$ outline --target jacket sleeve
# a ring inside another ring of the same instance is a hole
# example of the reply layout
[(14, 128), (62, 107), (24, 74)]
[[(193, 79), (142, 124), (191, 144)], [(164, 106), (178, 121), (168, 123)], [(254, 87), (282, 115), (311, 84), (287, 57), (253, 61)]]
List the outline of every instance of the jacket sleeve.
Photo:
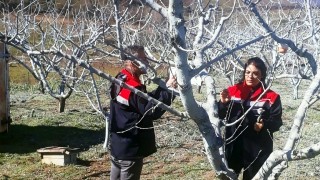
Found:
[[(154, 120), (160, 118), (165, 112), (165, 110), (164, 110), (159, 107), (155, 107), (156, 105), (149, 101), (135, 94), (133, 94), (130, 98), (130, 105), (134, 107), (139, 113), (139, 114), (144, 115), (144, 118)], [(148, 95), (167, 105), (171, 105), (171, 103), (175, 97), (168, 91), (160, 87), (158, 87), (158, 88), (150, 93), (148, 93)]]
[(227, 110), (230, 103), (231, 102), (223, 103), (220, 101), (218, 103), (218, 113), (219, 119), (224, 119), (226, 116)]
[(278, 131), (280, 127), (281, 127), (283, 123), (282, 122), (282, 105), (281, 103), (280, 96), (278, 96), (275, 101), (273, 105), (270, 108), (270, 115), (268, 119), (264, 120), (264, 124), (266, 128), (270, 130), (272, 132)]

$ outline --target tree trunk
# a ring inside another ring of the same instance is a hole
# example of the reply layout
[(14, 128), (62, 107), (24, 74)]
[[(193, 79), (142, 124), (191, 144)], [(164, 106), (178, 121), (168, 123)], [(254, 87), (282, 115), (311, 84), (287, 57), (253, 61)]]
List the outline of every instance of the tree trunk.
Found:
[(62, 98), (62, 96), (59, 100), (59, 111), (60, 113), (64, 112), (65, 108), (66, 98)]
[(39, 81), (39, 91), (43, 94), (45, 94), (45, 89), (44, 85), (42, 81)]

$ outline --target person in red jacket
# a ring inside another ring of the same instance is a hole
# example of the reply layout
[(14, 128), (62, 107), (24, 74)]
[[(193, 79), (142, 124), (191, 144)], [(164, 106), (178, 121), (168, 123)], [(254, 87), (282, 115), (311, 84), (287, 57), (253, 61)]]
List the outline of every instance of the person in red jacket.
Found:
[(228, 165), (231, 169), (232, 168), (238, 176), (243, 168), (243, 179), (245, 180), (253, 178), (273, 150), (273, 132), (278, 131), (282, 123), (282, 107), (279, 94), (269, 89), (265, 91), (266, 86), (265, 81), (267, 69), (263, 61), (259, 57), (255, 57), (248, 60), (245, 65), (242, 79), (239, 83), (229, 87), (220, 93), (219, 110), (219, 118), (226, 120), (225, 145), (225, 154)]
[[(136, 180), (140, 179), (140, 175), (143, 167), (143, 158), (148, 156), (156, 152), (155, 134), (153, 127), (153, 121), (161, 117), (166, 112), (154, 104), (140, 97), (129, 90), (130, 89), (123, 88), (112, 82), (110, 93), (111, 97), (109, 118), (111, 126), (110, 131), (111, 164), (110, 180)], [(126, 47), (125, 52), (130, 55), (121, 56), (124, 61), (124, 67), (116, 77), (125, 83), (143, 92), (147, 93), (145, 85), (142, 84), (139, 78), (141, 74), (145, 74), (148, 61), (143, 47), (141, 46), (134, 45)], [(168, 105), (170, 105), (174, 97), (170, 90), (167, 90), (159, 87), (152, 92), (148, 93), (148, 95)], [(175, 77), (171, 77), (167, 82), (167, 87), (176, 88), (177, 84)], [(141, 62), (134, 59), (137, 58), (143, 62)]]

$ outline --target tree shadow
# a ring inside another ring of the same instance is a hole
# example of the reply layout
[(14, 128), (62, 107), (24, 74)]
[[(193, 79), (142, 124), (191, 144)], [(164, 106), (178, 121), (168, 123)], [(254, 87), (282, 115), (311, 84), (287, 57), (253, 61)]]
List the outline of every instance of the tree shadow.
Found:
[(88, 149), (93, 145), (101, 144), (104, 140), (105, 129), (103, 128), (99, 130), (93, 130), (83, 129), (75, 127), (53, 126), (37, 126), (15, 125), (10, 125), (8, 133), (4, 133), (0, 134), (0, 153), (14, 153), (19, 154), (36, 152), (37, 149), (49, 146), (59, 146), (75, 148), (80, 148), (81, 151), (84, 151)]

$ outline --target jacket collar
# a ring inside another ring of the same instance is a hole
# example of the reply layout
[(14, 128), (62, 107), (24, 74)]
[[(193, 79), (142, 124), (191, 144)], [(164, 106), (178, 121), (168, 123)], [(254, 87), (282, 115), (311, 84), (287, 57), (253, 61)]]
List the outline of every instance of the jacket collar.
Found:
[[(263, 93), (264, 89), (263, 88), (262, 83), (259, 83), (257, 86), (253, 87), (247, 86), (247, 85), (244, 81), (242, 84), (242, 91), (243, 91), (242, 95), (243, 97), (241, 98), (245, 99), (247, 98), (254, 99), (258, 98), (259, 95)], [(251, 97), (248, 97), (249, 96)]]
[[(142, 85), (139, 78), (134, 76), (128, 71), (126, 69), (122, 69), (121, 72), (124, 76), (125, 74), (124, 82), (129, 85), (135, 87), (142, 86)], [(129, 106), (130, 102), (129, 104), (130, 94), (132, 93), (129, 89), (123, 88), (122, 87), (119, 93), (116, 98), (117, 102), (118, 102), (127, 106)]]
[(141, 81), (140, 81), (139, 77), (134, 76), (134, 75), (127, 70), (126, 69), (122, 69), (121, 72), (122, 74), (126, 75), (126, 80), (125, 84), (126, 83), (129, 85), (136, 87), (141, 85)]

